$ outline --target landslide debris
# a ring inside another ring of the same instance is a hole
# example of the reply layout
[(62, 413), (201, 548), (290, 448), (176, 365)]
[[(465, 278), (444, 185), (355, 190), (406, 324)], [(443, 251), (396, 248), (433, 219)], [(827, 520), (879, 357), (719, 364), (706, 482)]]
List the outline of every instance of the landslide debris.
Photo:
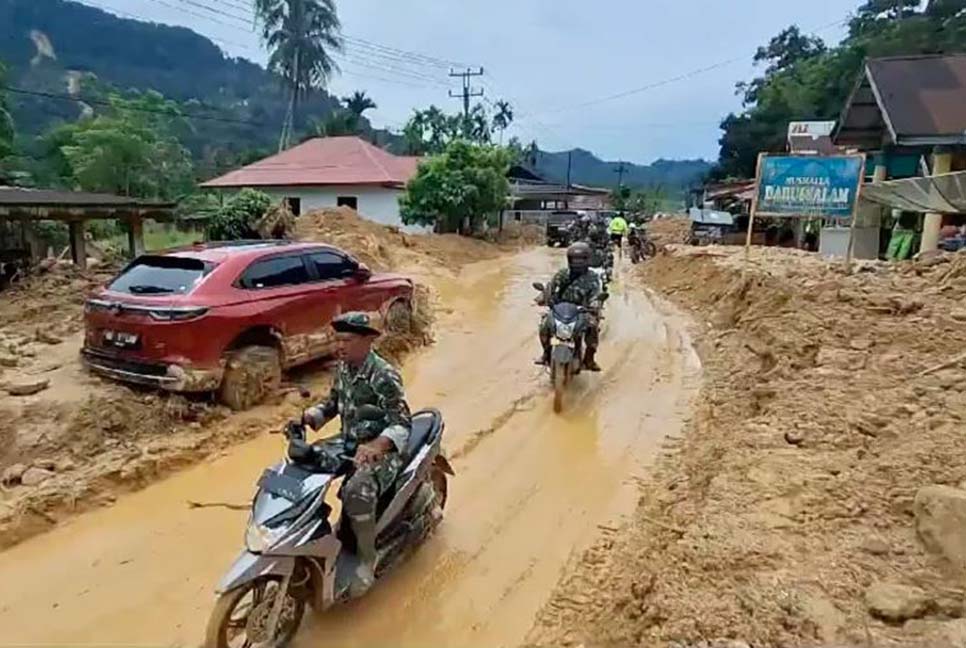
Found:
[[(299, 369), (272, 401), (238, 417), (203, 396), (192, 398), (127, 387), (84, 374), (78, 365), (80, 333), (83, 329), (83, 302), (88, 294), (108, 281), (118, 267), (103, 267), (84, 272), (65, 262), (46, 262), (36, 274), (0, 293), (0, 548), (15, 544), (78, 512), (111, 502), (122, 492), (139, 487), (238, 442), (277, 428), (305, 403), (298, 395), (299, 388), (308, 388), (318, 399), (328, 390), (329, 378), (322, 363)], [(410, 235), (369, 221), (347, 208), (309, 213), (295, 221), (301, 239), (324, 241), (339, 246), (379, 271), (399, 271), (425, 282), (440, 271), (451, 273), (470, 262), (497, 256), (505, 247), (479, 240), (454, 236)], [(417, 282), (412, 314), (379, 341), (380, 351), (397, 361), (432, 340), (435, 296), (427, 284)], [(261, 223), (267, 236), (288, 235), (293, 225), (289, 211), (280, 208), (270, 212)]]
[(951, 645), (962, 638), (964, 587), (961, 540), (966, 529), (947, 516), (938, 521), (930, 512), (959, 509), (966, 483), (966, 384), (964, 306), (966, 299), (966, 254), (942, 255), (939, 262), (863, 263), (850, 275), (841, 265), (790, 249), (755, 249), (746, 269), (742, 249), (673, 247), (637, 270), (648, 287), (693, 311), (701, 326), (697, 333), (706, 378), (698, 408), (683, 439), (674, 442), (641, 491), (639, 510), (621, 534), (603, 540), (581, 557), (542, 612), (531, 634), (532, 643), (544, 645), (702, 645), (724, 637), (756, 646), (841, 645)]

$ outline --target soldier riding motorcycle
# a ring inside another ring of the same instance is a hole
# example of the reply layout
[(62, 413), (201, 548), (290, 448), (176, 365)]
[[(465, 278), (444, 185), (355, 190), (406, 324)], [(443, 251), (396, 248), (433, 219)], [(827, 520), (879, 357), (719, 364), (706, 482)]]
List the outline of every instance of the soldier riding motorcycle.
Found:
[[(294, 637), (308, 603), (319, 612), (364, 594), (379, 578), (425, 540), (441, 520), (447, 494), (447, 476), (453, 473), (440, 448), (445, 425), (438, 411), (426, 410), (410, 415), (399, 372), (370, 348), (378, 333), (365, 313), (346, 313), (333, 321), (340, 359), (333, 386), (328, 399), (285, 427), (288, 449), (286, 459), (265, 471), (259, 481), (246, 534), (245, 547), (217, 588), (219, 595), (208, 625), (204, 648), (228, 648), (235, 645), (283, 647)], [(341, 434), (312, 444), (306, 440), (305, 427), (318, 428), (340, 415)], [(325, 495), (339, 476), (345, 478), (339, 493), (342, 500), (342, 514), (334, 516)]]
[[(599, 312), (604, 296), (600, 279), (591, 270), (592, 251), (588, 243), (578, 242), (569, 247), (567, 253), (568, 267), (557, 272), (547, 286), (543, 287), (542, 295), (538, 299), (538, 303), (551, 308), (561, 303), (572, 303), (581, 309), (579, 327), (583, 332), (584, 355), (581, 368), (598, 373), (601, 369), (596, 360), (596, 354), (599, 342)], [(554, 322), (552, 314), (548, 311), (541, 320), (539, 328), (539, 336), (543, 354), (537, 360), (536, 364), (549, 366), (551, 362), (552, 342)]]

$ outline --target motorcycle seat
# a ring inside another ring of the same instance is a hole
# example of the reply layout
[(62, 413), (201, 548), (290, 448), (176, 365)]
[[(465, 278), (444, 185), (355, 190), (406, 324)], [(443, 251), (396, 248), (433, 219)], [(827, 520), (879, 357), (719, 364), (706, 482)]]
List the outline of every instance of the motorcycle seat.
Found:
[(429, 409), (420, 411), (412, 416), (410, 433), (405, 453), (407, 461), (411, 461), (423, 446), (434, 441), (438, 435), (442, 426), (442, 416), (438, 411)]

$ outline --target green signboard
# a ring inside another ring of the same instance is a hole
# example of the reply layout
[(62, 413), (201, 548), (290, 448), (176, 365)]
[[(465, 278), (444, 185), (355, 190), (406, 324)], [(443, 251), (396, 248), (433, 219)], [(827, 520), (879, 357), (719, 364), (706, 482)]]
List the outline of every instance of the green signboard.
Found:
[(863, 155), (823, 156), (762, 156), (759, 160), (755, 214), (759, 216), (778, 217), (819, 217), (841, 219), (849, 219), (854, 215), (866, 160)]

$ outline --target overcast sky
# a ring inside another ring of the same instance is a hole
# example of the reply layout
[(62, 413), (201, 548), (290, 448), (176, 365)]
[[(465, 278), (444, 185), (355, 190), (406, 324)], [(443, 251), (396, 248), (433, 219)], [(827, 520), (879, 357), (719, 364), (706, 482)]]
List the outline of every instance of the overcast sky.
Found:
[[(459, 110), (460, 102), (447, 96), (448, 88), (459, 89), (459, 79), (448, 79), (444, 63), (397, 53), (396, 49), (434, 59), (485, 67), (482, 87), (488, 100), (506, 99), (513, 104), (518, 121), (507, 133), (528, 141), (535, 138), (545, 150), (585, 147), (605, 159), (647, 163), (659, 158), (716, 158), (720, 117), (740, 107), (733, 85), (756, 74), (750, 60), (756, 48), (791, 23), (834, 43), (846, 30), (842, 22), (859, 4), (858, 0), (812, 0), (802, 3), (767, 0), (408, 0), (336, 0), (345, 33), (350, 39), (343, 74), (330, 81), (330, 90), (340, 96), (358, 88), (367, 91), (380, 107), (369, 114), (375, 125), (399, 128), (415, 108), (435, 103), (446, 110)], [(227, 53), (264, 63), (266, 57), (249, 22), (222, 14), (244, 15), (250, 0), (80, 0), (86, 3), (147, 20), (186, 26), (214, 39)], [(657, 86), (610, 100), (599, 100), (639, 88)], [(686, 79), (655, 85), (687, 74)]]

